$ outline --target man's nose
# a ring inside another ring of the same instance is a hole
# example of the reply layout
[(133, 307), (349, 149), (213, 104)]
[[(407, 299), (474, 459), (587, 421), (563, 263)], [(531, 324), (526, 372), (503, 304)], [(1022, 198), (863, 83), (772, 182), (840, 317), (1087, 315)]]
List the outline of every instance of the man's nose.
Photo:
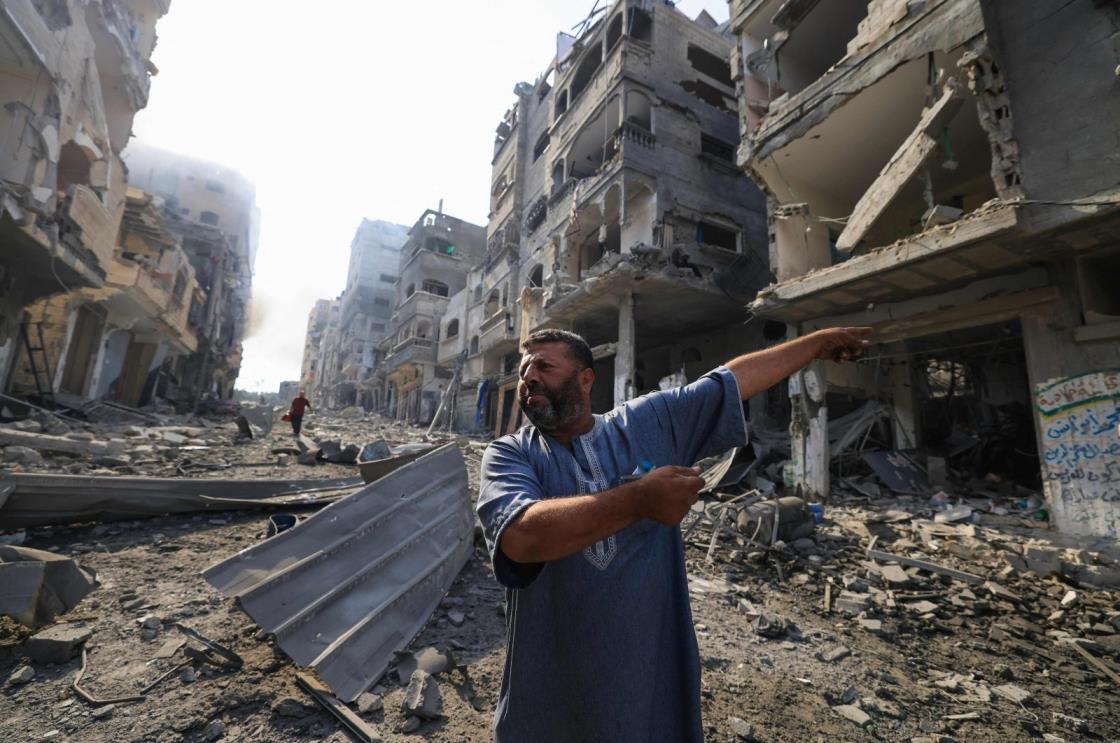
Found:
[(539, 375), (536, 369), (535, 365), (530, 364), (523, 373), (521, 379), (526, 386), (529, 386), (530, 382), (539, 383)]

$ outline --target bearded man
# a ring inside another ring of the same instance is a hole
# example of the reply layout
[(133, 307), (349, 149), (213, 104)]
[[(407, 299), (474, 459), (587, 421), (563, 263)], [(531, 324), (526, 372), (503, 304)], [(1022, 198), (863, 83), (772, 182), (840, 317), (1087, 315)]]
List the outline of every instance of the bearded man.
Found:
[(592, 351), (581, 336), (561, 330), (542, 330), (528, 337), (519, 369), (518, 403), (532, 424), (491, 443), (483, 458), (478, 507), (496, 577), (507, 589), (507, 654), (495, 724), (495, 739), (501, 743), (605, 743), (702, 741), (699, 656), (691, 615), (680, 523), (704, 484), (692, 462), (747, 444), (743, 402), (819, 358), (844, 362), (863, 355), (869, 328), (839, 328), (821, 331), (732, 360), (689, 385), (631, 400), (602, 416), (590, 413), (590, 395), (594, 379)]

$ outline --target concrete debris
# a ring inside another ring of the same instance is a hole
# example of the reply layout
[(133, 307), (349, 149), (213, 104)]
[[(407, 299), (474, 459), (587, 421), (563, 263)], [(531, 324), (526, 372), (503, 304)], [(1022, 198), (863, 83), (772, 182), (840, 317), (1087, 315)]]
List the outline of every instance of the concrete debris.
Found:
[(356, 705), (359, 713), (363, 715), (371, 715), (382, 710), (384, 706), (383, 698), (379, 695), (366, 692), (360, 695), (356, 701)]
[(784, 637), (790, 631), (790, 625), (789, 621), (782, 617), (770, 613), (762, 612), (754, 622), (754, 629), (756, 634), (767, 639), (778, 639)]
[(0, 426), (0, 445), (22, 447), (37, 451), (92, 456), (106, 456), (120, 453), (123, 447), (120, 443), (78, 439), (14, 430)]
[(728, 726), (730, 731), (737, 741), (752, 741), (754, 737), (753, 734), (753, 727), (743, 719), (738, 717), (730, 717), (728, 720)]
[(443, 700), (438, 683), (435, 678), (422, 669), (418, 669), (411, 675), (402, 705), (402, 710), (408, 714), (424, 720), (434, 720), (442, 717)]
[(34, 680), (36, 674), (34, 668), (29, 665), (22, 665), (10, 675), (7, 681), (7, 685), (12, 686), (18, 686), (26, 684)]
[(450, 653), (429, 645), (414, 652), (399, 653), (397, 657), (396, 671), (401, 684), (406, 684), (415, 670), (419, 669), (431, 674), (443, 673), (454, 666), (454, 659)]
[(1013, 684), (1007, 684), (994, 687), (991, 689), (992, 693), (1018, 704), (1023, 704), (1032, 698), (1031, 692)]
[(849, 704), (833, 706), (832, 711), (838, 715), (861, 727), (865, 726), (871, 722), (871, 716), (855, 705)]
[(77, 656), (83, 645), (92, 635), (92, 630), (86, 627), (77, 625), (56, 625), (43, 630), (24, 641), (23, 652), (32, 660), (43, 663), (58, 664), (65, 663)]
[(97, 586), (96, 572), (79, 565), (75, 560), (45, 551), (10, 545), (0, 545), (0, 614), (6, 615), (29, 627), (42, 627), (53, 621), (55, 617), (71, 610)]

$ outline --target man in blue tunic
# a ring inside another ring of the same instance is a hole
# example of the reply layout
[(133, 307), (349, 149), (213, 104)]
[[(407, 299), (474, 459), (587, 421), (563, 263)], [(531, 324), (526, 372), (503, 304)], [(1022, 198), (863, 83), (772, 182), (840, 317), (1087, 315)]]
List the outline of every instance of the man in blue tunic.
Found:
[(603, 415), (592, 415), (589, 400), (594, 377), (592, 352), (581, 336), (558, 330), (539, 331), (527, 338), (519, 370), (518, 402), (532, 424), (491, 443), (483, 458), (478, 510), (498, 580), (507, 588), (507, 654), (495, 724), (495, 739), (500, 743), (608, 743), (701, 741), (700, 665), (690, 608), (680, 524), (704, 485), (693, 462), (747, 443), (743, 402), (819, 358), (841, 362), (862, 356), (870, 328), (826, 329), (765, 350), (738, 357), (687, 386), (634, 399)]

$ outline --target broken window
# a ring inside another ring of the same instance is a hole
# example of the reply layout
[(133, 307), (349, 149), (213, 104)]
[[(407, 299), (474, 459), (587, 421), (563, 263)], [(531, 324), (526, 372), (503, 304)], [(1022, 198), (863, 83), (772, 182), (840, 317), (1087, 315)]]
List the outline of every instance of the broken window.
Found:
[(545, 131), (539, 139), (534, 147), (532, 161), (535, 162), (542, 156), (549, 146), (550, 140), (549, 132)]
[(442, 282), (434, 280), (425, 280), (422, 285), (422, 291), (444, 297), (449, 296), (449, 289), (448, 285)]
[(734, 164), (734, 146), (710, 135), (705, 134), (701, 134), (701, 152), (714, 158)]
[(727, 113), (734, 113), (729, 95), (715, 86), (703, 80), (687, 80), (680, 83), (681, 87), (687, 92), (699, 100)]
[(618, 13), (610, 22), (606, 34), (606, 45), (608, 50), (613, 49), (616, 44), (620, 41), (622, 35), (623, 13)]
[(434, 236), (428, 238), (425, 244), (425, 248), (430, 251), (447, 255), (454, 255), (456, 251), (455, 246), (447, 240)]
[(215, 226), (219, 224), (219, 214), (209, 211), (202, 211), (199, 216), (199, 221), (203, 224)]
[(528, 284), (529, 287), (543, 287), (543, 265), (539, 264), (533, 268), (529, 275)]
[(652, 133), (652, 105), (649, 97), (641, 91), (632, 90), (627, 92), (626, 97), (627, 114), (626, 121), (631, 124), (638, 126)]
[(1085, 324), (1120, 321), (1120, 293), (1116, 289), (1116, 279), (1120, 274), (1120, 250), (1084, 256), (1078, 260), (1079, 286), (1083, 315)]
[(687, 58), (693, 68), (722, 84), (730, 88), (734, 87), (731, 75), (730, 65), (728, 59), (723, 59), (707, 50), (692, 44), (688, 44)]
[[(852, 51), (857, 35), (861, 35), (860, 24), (868, 15), (868, 0), (830, 0), (830, 2), (820, 2), (799, 18), (790, 18), (783, 23), (784, 29), (771, 36), (770, 44), (775, 60), (769, 80), (791, 94), (798, 92), (820, 77)], [(887, 29), (890, 25), (889, 15), (881, 12), (875, 22), (866, 25), (867, 33), (877, 33), (877, 29)], [(894, 3), (894, 8), (905, 14), (907, 10), (907, 3)]]
[(738, 232), (707, 221), (702, 221), (697, 224), (697, 242), (703, 244), (737, 252), (738, 248)]
[(628, 13), (628, 26), (627, 35), (632, 39), (648, 43), (652, 42), (653, 24), (653, 18), (648, 12), (635, 8), (631, 8)]
[(452, 319), (448, 324), (445, 333), (445, 339), (450, 339), (458, 336), (459, 332), (459, 319)]
[(479, 337), (476, 335), (470, 339), (469, 353), (472, 355), (477, 355), (479, 352)]
[(587, 51), (577, 68), (570, 88), (572, 101), (576, 99), (591, 82), (602, 63), (602, 48), (598, 44)]
[(566, 112), (568, 107), (568, 91), (564, 90), (559, 93), (556, 100), (555, 107), (554, 117), (558, 117)]
[(500, 298), (500, 294), (498, 290), (494, 288), (489, 295), (484, 309), (484, 313), (488, 318), (499, 311), (501, 305)]
[(397, 277), (393, 275), (383, 273), (379, 275), (379, 280), (384, 283), (394, 283), (397, 279)]
[(552, 189), (553, 193), (558, 192), (565, 183), (565, 164), (563, 158), (554, 163), (552, 171)]
[(405, 297), (411, 297), (415, 292), (415, 284), (409, 284), (405, 291)]
[(86, 150), (71, 140), (62, 145), (59, 156), (57, 181), (58, 185), (58, 190), (64, 193), (73, 185), (88, 185), (90, 181), (91, 159)]

